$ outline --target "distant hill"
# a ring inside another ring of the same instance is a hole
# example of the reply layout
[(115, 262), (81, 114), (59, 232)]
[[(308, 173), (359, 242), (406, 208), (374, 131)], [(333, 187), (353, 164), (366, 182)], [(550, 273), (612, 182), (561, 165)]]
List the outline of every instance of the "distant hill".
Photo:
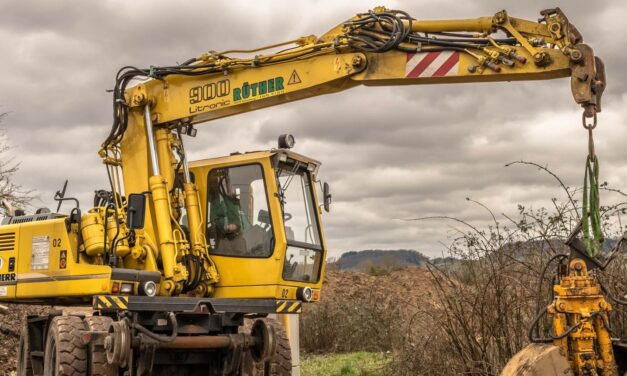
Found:
[[(454, 257), (442, 257), (430, 258), (415, 250), (402, 249), (396, 250), (376, 250), (349, 251), (343, 254), (338, 258), (327, 260), (328, 270), (359, 271), (371, 274), (377, 274), (381, 272), (394, 270), (402, 268), (423, 266), (428, 262), (437, 265), (455, 265), (458, 260)], [(569, 250), (561, 239), (552, 239), (548, 241), (532, 241), (507, 243), (503, 249), (513, 257), (523, 259), (532, 255), (561, 253), (569, 254)], [(618, 241), (609, 237), (603, 243), (601, 259), (609, 254)]]
[(342, 254), (340, 258), (331, 261), (330, 266), (336, 270), (353, 270), (366, 271), (374, 267), (390, 270), (399, 268), (424, 265), (428, 258), (418, 251), (401, 249), (402, 250), (374, 250), (352, 251)]

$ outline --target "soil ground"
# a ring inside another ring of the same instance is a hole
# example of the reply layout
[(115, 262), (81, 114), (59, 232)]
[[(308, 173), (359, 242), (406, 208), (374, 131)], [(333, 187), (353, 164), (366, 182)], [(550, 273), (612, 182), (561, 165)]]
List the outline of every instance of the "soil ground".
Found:
[(436, 305), (434, 297), (435, 291), (432, 276), (426, 268), (418, 267), (409, 267), (390, 271), (380, 275), (373, 275), (361, 272), (351, 271), (327, 271), (321, 295), (322, 302), (340, 299), (349, 300), (362, 297), (371, 294), (386, 301), (403, 302), (408, 310), (428, 304)]
[(0, 342), (2, 345), (0, 348), (0, 368), (4, 375), (9, 375), (16, 370), (16, 352), (18, 347), (20, 331), (27, 316), (34, 315), (44, 314), (52, 310), (52, 307), (21, 305), (18, 305), (8, 304), (6, 312), (0, 312)]

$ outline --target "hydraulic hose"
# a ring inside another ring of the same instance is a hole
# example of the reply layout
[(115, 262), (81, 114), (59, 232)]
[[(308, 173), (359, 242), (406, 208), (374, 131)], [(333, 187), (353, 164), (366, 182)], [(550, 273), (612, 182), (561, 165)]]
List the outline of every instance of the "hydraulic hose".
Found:
[(172, 326), (172, 331), (170, 335), (160, 335), (153, 332), (141, 325), (142, 324), (134, 323), (133, 322), (132, 327), (143, 334), (150, 338), (163, 343), (168, 343), (173, 341), (177, 338), (178, 334), (178, 324), (176, 316), (173, 312), (169, 312), (168, 316), (168, 320), (169, 320)]

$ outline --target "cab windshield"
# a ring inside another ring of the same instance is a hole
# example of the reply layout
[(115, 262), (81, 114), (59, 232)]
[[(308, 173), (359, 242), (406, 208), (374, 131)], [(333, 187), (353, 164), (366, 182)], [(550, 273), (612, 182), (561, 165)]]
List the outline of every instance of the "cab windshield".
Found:
[(272, 254), (274, 243), (271, 218), (268, 209), (268, 205), (264, 179), (261, 165), (253, 164), (241, 166), (214, 169), (208, 174), (207, 215), (207, 238), (214, 254), (219, 255), (237, 257), (268, 257)]
[(296, 161), (292, 164), (281, 164), (277, 170), (277, 182), (279, 190), (279, 197), (281, 204), (287, 242), (286, 260), (283, 271), (283, 279), (307, 282), (317, 282), (319, 275), (320, 265), (322, 258), (322, 246), (319, 226), (316, 213), (317, 207), (314, 200), (312, 179), (306, 164)]

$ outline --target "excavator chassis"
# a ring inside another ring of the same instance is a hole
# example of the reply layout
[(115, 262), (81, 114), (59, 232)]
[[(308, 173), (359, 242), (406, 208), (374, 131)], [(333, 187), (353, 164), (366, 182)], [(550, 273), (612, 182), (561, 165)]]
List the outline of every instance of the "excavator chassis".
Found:
[[(237, 376), (256, 375), (259, 369), (270, 370), (270, 375), (284, 376), (291, 375), (291, 365), (289, 341), (280, 323), (265, 316), (293, 308), (290, 313), (298, 314), (301, 309), (301, 302), (263, 299), (222, 299), (102, 295), (93, 297), (93, 314), (53, 312), (44, 316), (30, 316), (23, 330), (18, 357), (18, 375), (49, 376), (101, 375), (105, 376), (184, 375)], [(275, 360), (276, 356), (283, 364)]]

